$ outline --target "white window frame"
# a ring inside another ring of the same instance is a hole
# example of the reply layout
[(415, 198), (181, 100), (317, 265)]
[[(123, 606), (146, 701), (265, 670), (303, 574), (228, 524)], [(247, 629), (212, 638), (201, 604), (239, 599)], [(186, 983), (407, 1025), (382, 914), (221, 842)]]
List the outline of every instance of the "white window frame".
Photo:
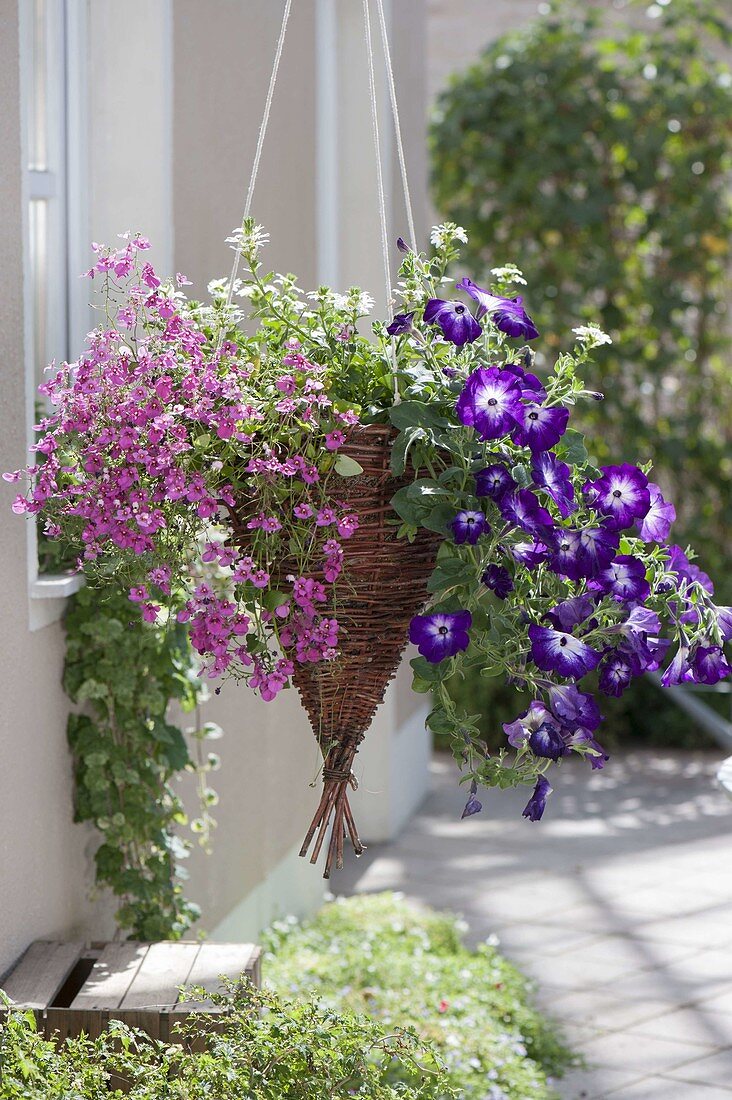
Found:
[[(20, 0), (21, 138), (24, 252), (24, 327), (27, 439), (33, 443), (37, 393), (42, 367), (40, 356), (59, 361), (75, 358), (82, 349), (84, 337), (91, 326), (91, 310), (86, 282), (79, 278), (88, 250), (88, 71), (87, 66), (88, 0), (47, 0), (37, 6), (36, 0)], [(31, 630), (57, 620), (63, 614), (65, 598), (82, 587), (82, 575), (39, 575), (36, 522), (28, 522), (28, 576)], [(34, 22), (42, 12), (48, 45), (45, 89), (46, 147), (42, 163), (31, 163), (31, 114), (34, 104), (34, 84), (38, 71), (34, 54)], [(40, 201), (47, 226), (46, 271), (41, 328), (45, 335), (45, 350), (36, 348), (40, 312), (31, 249), (31, 202)]]

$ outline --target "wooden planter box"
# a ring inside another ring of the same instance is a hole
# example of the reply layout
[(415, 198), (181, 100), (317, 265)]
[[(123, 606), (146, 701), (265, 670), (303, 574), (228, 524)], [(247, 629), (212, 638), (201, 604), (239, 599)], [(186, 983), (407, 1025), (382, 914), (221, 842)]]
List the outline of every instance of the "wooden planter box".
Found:
[(140, 943), (130, 941), (92, 944), (39, 941), (33, 943), (0, 985), (17, 1008), (33, 1010), (39, 1031), (49, 1038), (56, 1034), (60, 1039), (85, 1033), (92, 1038), (98, 1037), (111, 1017), (145, 1030), (152, 1038), (174, 1042), (173, 1026), (192, 1011), (218, 1012), (210, 1001), (179, 1001), (179, 986), (200, 986), (210, 992), (221, 989), (221, 975), (238, 982), (242, 977), (259, 986), (261, 949), (253, 944), (234, 944), (183, 942)]

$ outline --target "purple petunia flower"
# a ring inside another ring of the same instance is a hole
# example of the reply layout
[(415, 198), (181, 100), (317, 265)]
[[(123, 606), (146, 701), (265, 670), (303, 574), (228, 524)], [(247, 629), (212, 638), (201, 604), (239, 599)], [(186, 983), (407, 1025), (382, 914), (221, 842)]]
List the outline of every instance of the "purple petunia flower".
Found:
[(670, 571), (674, 572), (683, 580), (699, 583), (710, 595), (714, 595), (714, 586), (709, 576), (705, 573), (695, 564), (689, 561), (686, 555), (679, 546), (674, 544), (669, 547), (670, 558), (666, 568)]
[(545, 401), (547, 397), (546, 391), (540, 380), (535, 374), (528, 372), (519, 364), (504, 364), (502, 369), (511, 373), (516, 377), (520, 384), (521, 388), (521, 396), (524, 400), (541, 402)]
[(539, 334), (533, 321), (522, 306), (523, 300), (521, 296), (512, 299), (494, 295), (478, 286), (466, 276), (456, 285), (456, 289), (462, 290), (479, 303), (478, 318), (488, 314), (498, 329), (510, 336), (531, 340), (537, 338)]
[(437, 324), (441, 330), (445, 339), (459, 347), (476, 340), (481, 334), (481, 327), (464, 304), (459, 302), (436, 299), (430, 299), (426, 305), (424, 313), (424, 322)]
[(517, 487), (506, 466), (501, 463), (495, 463), (479, 471), (475, 476), (475, 491), (477, 496), (490, 498), (497, 501), (503, 495), (510, 490)]
[(732, 607), (720, 605), (714, 607), (718, 627), (724, 642), (732, 640)]
[(456, 403), (456, 411), (459, 419), (464, 426), (474, 427), (482, 440), (496, 439), (508, 434), (516, 425), (521, 406), (519, 385), (515, 376), (496, 367), (479, 368), (470, 374)]
[(406, 243), (403, 237), (399, 236), (396, 242), (398, 250), (404, 254), (407, 254), (411, 251), (409, 247)]
[(548, 797), (552, 792), (552, 788), (547, 779), (543, 776), (539, 776), (537, 780), (532, 794), (521, 815), (532, 821), (537, 821), (541, 819), (545, 810), (546, 802)]
[(410, 642), (417, 645), (420, 654), (430, 662), (435, 664), (467, 648), (470, 642), (468, 631), (472, 624), (472, 617), (469, 611), (465, 610), (454, 613), (435, 613), (428, 615), (414, 617), (411, 621), (409, 631)]
[(596, 667), (600, 659), (600, 654), (588, 645), (569, 633), (531, 623), (528, 632), (531, 643), (531, 658), (537, 666), (544, 671), (555, 673), (569, 679), (577, 680)]
[(639, 536), (646, 541), (654, 541), (660, 543), (665, 543), (667, 539), (672, 525), (676, 518), (676, 511), (673, 504), (664, 500), (660, 489), (655, 483), (649, 482), (648, 487), (650, 495), (650, 508), (639, 524)]
[(687, 682), (693, 679), (693, 674), (691, 666), (689, 649), (688, 645), (680, 644), (678, 649), (672, 660), (662, 675), (661, 680), (662, 685), (666, 687)]
[(621, 601), (634, 601), (643, 602), (650, 594), (650, 586), (646, 579), (646, 569), (644, 563), (639, 559), (631, 555), (618, 555), (607, 567), (598, 574), (596, 580), (591, 582), (591, 587), (595, 587)]
[(544, 544), (538, 541), (527, 541), (513, 544), (509, 547), (509, 551), (514, 560), (530, 568), (532, 568), (548, 559), (549, 555), (549, 548)]
[(560, 514), (563, 518), (567, 518), (575, 509), (575, 496), (571, 478), (571, 471), (569, 466), (561, 461), (549, 450), (542, 453), (534, 455), (532, 462), (532, 476), (536, 486), (545, 490), (556, 504)]
[(504, 566), (492, 563), (487, 567), (482, 576), (482, 581), (499, 599), (504, 600), (514, 588), (514, 584), (510, 573)]
[(475, 545), (483, 533), (490, 533), (490, 526), (482, 512), (473, 510), (460, 510), (450, 524), (455, 544), (462, 544)]
[(392, 336), (401, 335), (412, 330), (412, 323), (415, 311), (397, 314), (386, 328), (387, 333)]
[(597, 704), (592, 696), (582, 692), (574, 685), (553, 685), (548, 692), (550, 707), (555, 716), (565, 724), (584, 727), (592, 732), (600, 725), (602, 718)]
[(584, 487), (592, 506), (606, 517), (605, 525), (614, 530), (621, 530), (630, 527), (635, 522), (643, 519), (650, 508), (650, 495), (647, 476), (638, 468), (629, 464), (601, 467), (602, 477), (593, 482), (588, 482)]
[(528, 741), (529, 746), (534, 755), (556, 761), (569, 751), (565, 741), (557, 727), (549, 722), (544, 722), (530, 734)]
[(547, 612), (545, 616), (555, 629), (570, 632), (583, 623), (595, 612), (595, 601), (587, 594), (582, 594), (562, 601)]
[(559, 406), (549, 407), (534, 402), (521, 406), (519, 413), (519, 425), (512, 433), (511, 438), (517, 445), (529, 447), (533, 453), (539, 453), (547, 450), (557, 443), (566, 430), (569, 417), (569, 410)]
[(695, 682), (699, 684), (713, 685), (730, 675), (732, 671), (721, 648), (717, 646), (708, 647), (700, 646), (696, 649), (693, 659), (693, 670)]
[(511, 523), (532, 535), (541, 533), (552, 526), (552, 519), (547, 510), (542, 507), (533, 492), (527, 489), (518, 489), (503, 496), (497, 503), (503, 517)]
[(461, 820), (480, 812), (482, 809), (482, 804), (477, 797), (477, 784), (474, 779), (470, 784), (469, 796), (461, 815)]
[(541, 702), (534, 700), (530, 704), (527, 710), (521, 714), (512, 722), (503, 724), (503, 729), (511, 746), (519, 749), (525, 745), (530, 735), (544, 723), (553, 721), (553, 717), (549, 710)]
[(619, 535), (604, 528), (561, 529), (554, 530), (552, 541), (552, 552), (549, 564), (553, 571), (576, 581), (586, 578), (592, 578), (609, 565), (615, 556), (619, 543)]
[(604, 694), (615, 697), (620, 697), (629, 685), (635, 674), (632, 664), (620, 652), (614, 652), (602, 660), (599, 666), (599, 678), (598, 682), (599, 688)]

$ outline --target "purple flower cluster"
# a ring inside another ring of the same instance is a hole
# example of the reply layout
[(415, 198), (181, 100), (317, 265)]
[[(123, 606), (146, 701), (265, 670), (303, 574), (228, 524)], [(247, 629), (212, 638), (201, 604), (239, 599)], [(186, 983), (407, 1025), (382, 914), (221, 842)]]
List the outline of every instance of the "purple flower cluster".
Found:
[[(43, 457), (35, 466), (5, 476), (8, 481), (30, 480), (29, 493), (15, 498), (13, 511), (43, 516), (51, 538), (64, 534), (83, 547), (80, 568), (110, 555), (126, 559), (146, 579), (129, 591), (144, 620), (156, 621), (174, 583), (184, 602), (178, 618), (188, 623), (192, 644), (203, 660), (203, 672), (212, 677), (230, 673), (245, 677), (264, 699), (272, 699), (287, 683), (296, 662), (329, 661), (337, 655), (338, 622), (327, 613), (327, 586), (336, 582), (343, 568), (343, 545), (358, 529), (358, 517), (325, 494), (315, 453), (326, 460), (344, 444), (357, 416), (334, 408), (323, 381), (325, 368), (310, 361), (292, 339), (271, 368), (266, 395), (250, 382), (253, 366), (229, 340), (214, 348), (175, 290), (166, 289), (150, 264), (137, 257), (150, 246), (144, 238), (133, 237), (121, 249), (100, 250), (88, 277), (129, 281), (114, 324), (92, 333), (79, 361), (54, 370), (40, 388), (54, 410), (36, 426), (42, 437), (33, 449)], [(324, 581), (293, 576), (287, 584), (280, 580), (268, 611), (272, 567), (283, 541), (293, 536), (311, 547)], [(187, 563), (176, 542), (183, 525), (189, 542), (191, 524), (203, 531), (224, 529), (224, 541), (205, 537), (199, 563)], [(250, 543), (234, 550), (227, 516), (245, 499), (253, 504), (246, 525)], [(222, 474), (224, 463), (207, 457), (207, 441), (215, 438), (214, 457), (227, 445), (243, 469), (244, 488)], [(267, 416), (277, 418), (280, 440), (292, 424), (292, 447), (269, 445)], [(244, 609), (262, 604), (256, 623), (265, 644), (248, 647), (255, 621)], [(200, 580), (201, 572), (218, 570), (216, 585)]]

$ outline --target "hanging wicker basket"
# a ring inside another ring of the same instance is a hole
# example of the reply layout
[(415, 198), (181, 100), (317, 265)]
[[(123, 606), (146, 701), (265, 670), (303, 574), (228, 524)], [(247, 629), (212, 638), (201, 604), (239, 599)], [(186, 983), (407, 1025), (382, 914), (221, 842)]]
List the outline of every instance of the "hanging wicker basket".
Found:
[[(409, 622), (424, 604), (440, 538), (422, 528), (412, 543), (397, 537), (390, 501), (396, 491), (411, 481), (414, 473), (395, 479), (390, 470), (391, 444), (396, 433), (390, 426), (374, 425), (356, 428), (340, 452), (356, 460), (364, 472), (354, 477), (340, 478), (334, 496), (359, 515), (359, 528), (344, 544), (343, 572), (338, 584), (339, 657), (332, 662), (310, 665), (296, 664), (293, 678), (323, 753), (323, 792), (299, 855), (306, 856), (312, 845), (311, 862), (317, 861), (332, 822), (324, 873), (328, 879), (334, 865), (342, 868), (344, 840), (348, 835), (357, 855), (363, 851), (348, 799), (348, 788), (357, 786), (352, 771), (354, 758), (391, 679), (395, 675), (406, 644)], [(252, 539), (246, 527), (246, 508), (233, 514), (234, 537), (244, 546)], [(273, 580), (293, 572), (292, 564), (283, 558), (273, 576)]]

